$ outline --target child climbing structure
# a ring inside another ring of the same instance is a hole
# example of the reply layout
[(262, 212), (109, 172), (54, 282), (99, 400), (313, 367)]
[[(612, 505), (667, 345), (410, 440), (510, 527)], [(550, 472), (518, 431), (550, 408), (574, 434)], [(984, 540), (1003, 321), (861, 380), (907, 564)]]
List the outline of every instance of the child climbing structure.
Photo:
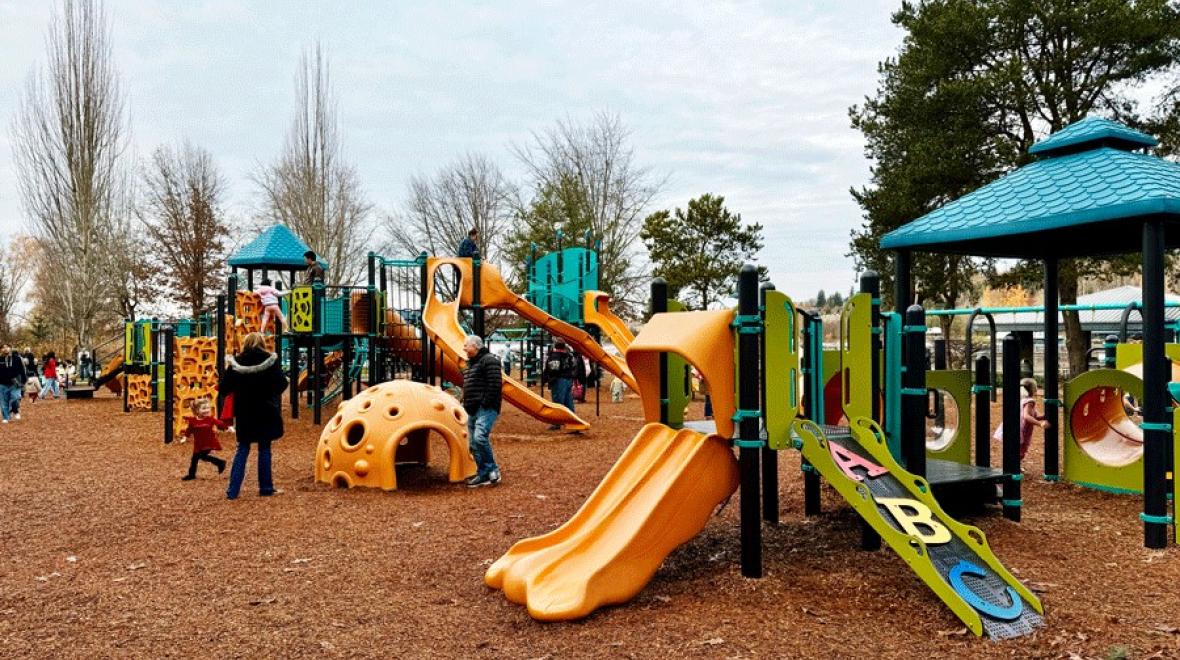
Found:
[[(741, 273), (738, 310), (656, 313), (627, 350), (626, 360), (636, 379), (647, 423), (587, 501), (569, 521), (552, 532), (518, 542), (489, 568), (484, 581), (543, 621), (582, 618), (602, 606), (626, 602), (644, 587), (669, 552), (701, 531), (713, 510), (741, 485), (743, 574), (761, 578), (760, 532), (750, 534), (749, 514), (759, 523), (758, 455), (793, 448), (852, 505), (861, 518), (976, 635), (1004, 638), (1024, 634), (1043, 623), (1041, 602), (998, 562), (980, 529), (957, 523), (942, 510), (927, 480), (905, 471), (890, 452), (880, 425), (867, 416), (850, 414), (850, 427), (821, 426), (801, 416), (805, 392), (822, 391), (821, 370), (805, 374), (801, 364), (816, 365), (815, 336), (801, 340), (801, 331), (811, 326), (799, 322), (799, 313), (786, 295), (769, 289), (759, 310), (756, 271), (749, 265)], [(671, 427), (662, 398), (670, 373), (660, 368), (662, 355), (678, 355), (702, 374), (715, 398), (716, 428), (709, 433)], [(870, 374), (858, 372), (852, 378), (866, 381)], [(806, 402), (808, 412), (822, 402)]]

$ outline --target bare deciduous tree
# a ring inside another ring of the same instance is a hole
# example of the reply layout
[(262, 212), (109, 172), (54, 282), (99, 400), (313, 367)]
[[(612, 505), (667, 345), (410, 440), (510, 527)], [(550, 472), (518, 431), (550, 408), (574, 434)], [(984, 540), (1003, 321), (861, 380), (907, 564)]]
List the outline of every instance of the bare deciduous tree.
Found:
[(387, 217), (386, 224), (394, 249), (412, 256), (424, 250), (439, 255), (452, 253), (472, 228), (479, 230), (481, 257), (492, 262), (499, 262), (501, 239), (512, 223), (516, 190), (493, 161), (480, 154), (470, 154), (443, 168), (432, 178), (417, 175), (411, 179), (409, 200), (403, 214)]
[(36, 257), (36, 240), (28, 236), (16, 236), (0, 247), (0, 340), (11, 341), (16, 327), (14, 315), (17, 306), (26, 295)]
[[(600, 286), (622, 300), (634, 303), (640, 300), (643, 277), (635, 258), (635, 246), (646, 210), (664, 182), (653, 179), (650, 170), (636, 165), (628, 140), (630, 134), (618, 116), (599, 112), (588, 124), (576, 124), (566, 119), (546, 131), (533, 134), (531, 143), (514, 147), (515, 153), (528, 172), (535, 201), (542, 200), (543, 206), (553, 207), (552, 198), (557, 197), (571, 216), (565, 233), (573, 240), (579, 240), (571, 229), (587, 229), (600, 241)], [(520, 238), (546, 244), (542, 239), (553, 232), (553, 219), (525, 208), (518, 215), (521, 224), (514, 233), (517, 245)]]
[(283, 151), (275, 163), (262, 169), (255, 179), (264, 194), (264, 215), (267, 220), (284, 223), (330, 264), (327, 281), (336, 284), (353, 284), (360, 278), (367, 251), (364, 247), (373, 233), (368, 221), (372, 209), (363, 192), (355, 168), (345, 161), (339, 139), (334, 96), (330, 85), (328, 63), (317, 43), (312, 55), (303, 54), (296, 82), (296, 99), (299, 106)]
[(178, 148), (163, 146), (156, 149), (148, 166), (144, 169), (141, 180), (143, 191), (137, 214), (156, 246), (156, 253), (162, 263), (165, 279), (177, 290), (194, 317), (206, 308), (209, 300), (215, 297), (226, 256), (229, 228), (221, 208), (224, 183), (209, 152), (186, 142)]
[(111, 60), (108, 23), (99, 3), (93, 0), (66, 0), (52, 18), (47, 38), (48, 63), (44, 71), (35, 70), (30, 77), (12, 128), (18, 182), (24, 209), (47, 253), (70, 267), (57, 269), (54, 285), (46, 288), (47, 303), (59, 313), (54, 315), (77, 344), (87, 344), (97, 316), (107, 307), (108, 297), (96, 292), (95, 285), (106, 281), (107, 260), (105, 254), (125, 182), (123, 160), (127, 120), (117, 76)]

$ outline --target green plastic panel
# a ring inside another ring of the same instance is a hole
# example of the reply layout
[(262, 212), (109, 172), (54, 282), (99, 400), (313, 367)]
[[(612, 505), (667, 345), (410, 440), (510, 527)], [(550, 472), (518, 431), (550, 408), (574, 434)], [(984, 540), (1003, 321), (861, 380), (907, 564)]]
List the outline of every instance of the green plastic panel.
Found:
[(766, 290), (764, 307), (766, 400), (764, 404), (765, 423), (769, 447), (779, 450), (791, 448), (790, 426), (800, 412), (801, 395), (798, 317), (794, 304), (786, 294), (775, 290)]
[[(666, 374), (668, 385), (668, 426), (677, 429), (683, 428), (685, 410), (688, 404), (690, 395), (688, 390), (689, 386), (690, 368), (688, 362), (678, 354), (672, 353), (667, 353), (667, 370)], [(669, 300), (667, 304), (668, 312), (683, 312), (686, 308), (684, 304), (675, 300)]]
[(313, 329), (312, 305), (313, 295), (312, 286), (298, 286), (293, 289), (290, 296), (291, 305), (290, 322), (293, 331), (299, 333), (310, 333)]
[[(1143, 350), (1143, 344), (1137, 343), (1135, 344), (1118, 344), (1116, 347), (1116, 369), (1126, 369), (1142, 362)], [(1165, 355), (1171, 360), (1175, 362), (1180, 362), (1180, 344), (1169, 343), (1165, 345)]]
[(1120, 389), (1141, 401), (1143, 394), (1143, 382), (1134, 375), (1119, 369), (1099, 369), (1083, 373), (1065, 383), (1063, 396), (1064, 414), (1061, 422), (1064, 432), (1062, 479), (1080, 485), (1115, 492), (1143, 493), (1143, 472), (1142, 457), (1127, 465), (1116, 467), (1101, 463), (1085, 451), (1075, 439), (1071, 419), (1075, 406), (1084, 394), (1098, 387), (1111, 387)]
[(840, 326), (840, 361), (842, 408), (846, 417), (850, 420), (859, 417), (872, 417), (871, 348), (871, 295), (867, 293), (860, 293), (851, 297), (845, 305), (841, 315)]
[[(927, 456), (963, 464), (973, 464), (972, 449), (972, 441), (973, 427), (972, 423), (971, 394), (972, 374), (965, 370), (945, 370), (941, 371), (926, 371), (926, 389), (946, 392), (953, 399), (956, 409), (957, 420), (947, 424), (943, 434), (936, 438), (927, 433)], [(942, 446), (937, 451), (935, 446)]]

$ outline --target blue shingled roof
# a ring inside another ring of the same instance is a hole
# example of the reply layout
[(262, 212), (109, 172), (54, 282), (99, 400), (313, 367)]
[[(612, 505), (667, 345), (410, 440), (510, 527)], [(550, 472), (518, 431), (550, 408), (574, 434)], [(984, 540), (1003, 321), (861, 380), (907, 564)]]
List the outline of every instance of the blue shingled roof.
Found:
[[(245, 246), (228, 260), (229, 266), (237, 268), (245, 268), (306, 269), (306, 263), (303, 256), (310, 248), (283, 224), (277, 224), (264, 231), (254, 240)], [(328, 264), (320, 258), (319, 263), (326, 268)]]
[(1150, 148), (1158, 145), (1158, 141), (1150, 135), (1137, 131), (1117, 122), (1097, 117), (1087, 117), (1060, 130), (1035, 144), (1029, 149), (1029, 153), (1040, 156), (1050, 155), (1054, 152), (1071, 148), (1075, 150), (1088, 143), (1104, 144), (1117, 144), (1126, 148)]
[[(1011, 256), (1020, 256), (1022, 235), (1106, 221), (1162, 214), (1180, 215), (1180, 165), (1154, 156), (1107, 146), (1114, 130), (1093, 120), (1083, 120), (1055, 134), (1040, 144), (1048, 144), (1080, 124), (1087, 123), (1084, 131), (1076, 128), (1070, 145), (1093, 143), (1088, 149), (1038, 160), (886, 234), (880, 242), (883, 249), (948, 249), (955, 244), (963, 251), (970, 251), (969, 241), (1012, 238)], [(1128, 134), (1149, 137), (1122, 126)], [(1135, 145), (1147, 146), (1141, 138)], [(1132, 141), (1124, 136), (1124, 146)], [(998, 253), (994, 246), (987, 253)]]

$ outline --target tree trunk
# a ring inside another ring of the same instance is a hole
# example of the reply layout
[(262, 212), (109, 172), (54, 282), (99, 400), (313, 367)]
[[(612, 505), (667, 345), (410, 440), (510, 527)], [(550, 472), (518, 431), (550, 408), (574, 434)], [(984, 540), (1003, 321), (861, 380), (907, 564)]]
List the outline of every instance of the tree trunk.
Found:
[[(1082, 328), (1078, 312), (1074, 311), (1066, 311), (1062, 313), (1066, 337), (1066, 346), (1071, 377), (1081, 373), (1085, 370), (1086, 362), (1086, 352), (1089, 348), (1086, 335)], [(1078, 287), (1078, 276), (1075, 263), (1071, 260), (1062, 264), (1059, 276), (1059, 304), (1073, 304), (1077, 303)]]

